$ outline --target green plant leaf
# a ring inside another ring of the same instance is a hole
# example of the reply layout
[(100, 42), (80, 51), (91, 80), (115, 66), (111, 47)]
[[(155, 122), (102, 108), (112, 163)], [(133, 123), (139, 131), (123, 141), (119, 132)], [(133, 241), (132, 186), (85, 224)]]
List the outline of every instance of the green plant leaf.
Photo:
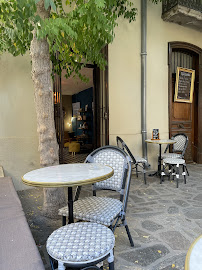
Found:
[(47, 11), (50, 5), (50, 0), (44, 0), (44, 6)]
[(54, 2), (55, 1), (50, 0), (50, 4), (52, 9), (55, 11), (56, 11), (56, 6)]

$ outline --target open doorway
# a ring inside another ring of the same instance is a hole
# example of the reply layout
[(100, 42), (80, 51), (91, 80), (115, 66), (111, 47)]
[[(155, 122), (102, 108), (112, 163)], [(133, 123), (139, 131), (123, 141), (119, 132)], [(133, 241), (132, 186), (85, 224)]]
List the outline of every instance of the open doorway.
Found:
[(61, 88), (63, 109), (64, 133), (64, 162), (69, 163), (77, 161), (83, 161), (89, 152), (90, 153), (94, 148), (94, 116), (95, 118), (94, 109), (94, 103), (93, 99), (94, 85), (93, 74), (94, 66), (90, 66), (82, 69), (81, 74), (86, 76), (89, 80), (86, 84), (77, 77), (74, 78), (73, 75), (67, 79), (65, 77), (65, 72), (66, 71), (62, 72), (61, 81)]
[[(93, 150), (101, 146), (108, 145), (109, 143), (109, 112), (108, 77), (108, 66), (106, 66), (105, 70), (101, 70), (95, 65), (91, 64), (87, 64), (81, 71), (82, 74), (89, 78), (88, 83), (84, 83), (77, 77), (72, 76), (66, 80), (65, 75), (65, 71), (63, 71), (61, 76), (57, 75), (54, 76), (53, 85), (54, 107), (54, 115), (57, 141), (59, 146), (59, 156), (60, 164), (64, 163), (83, 162), (88, 154)], [(103, 55), (108, 63), (108, 45), (102, 51)], [(69, 146), (73, 141), (75, 145), (75, 151), (72, 151), (72, 144), (70, 148)]]

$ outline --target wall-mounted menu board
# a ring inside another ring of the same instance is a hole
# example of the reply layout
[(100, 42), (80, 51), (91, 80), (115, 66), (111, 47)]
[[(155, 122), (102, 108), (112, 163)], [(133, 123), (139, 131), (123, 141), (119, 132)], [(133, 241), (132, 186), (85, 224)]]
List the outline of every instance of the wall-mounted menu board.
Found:
[(174, 101), (177, 102), (183, 102), (192, 103), (193, 99), (194, 84), (195, 76), (195, 72), (194, 70), (178, 67), (177, 68), (176, 75), (175, 94)]

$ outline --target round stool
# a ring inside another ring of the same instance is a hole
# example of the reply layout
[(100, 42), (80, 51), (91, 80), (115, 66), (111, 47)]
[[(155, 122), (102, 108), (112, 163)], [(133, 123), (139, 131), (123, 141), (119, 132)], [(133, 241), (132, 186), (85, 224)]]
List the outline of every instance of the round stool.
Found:
[[(109, 268), (110, 270), (114, 270), (114, 261), (113, 250), (115, 242), (115, 238), (113, 233), (110, 229), (103, 225), (95, 223), (87, 222), (80, 222), (76, 223), (73, 223), (62, 227), (56, 230), (48, 237), (46, 245), (47, 251), (50, 257), (58, 261), (58, 270), (65, 270), (65, 266), (75, 268), (81, 268), (90, 266), (95, 265), (100, 262), (108, 258)], [(52, 269), (54, 270), (52, 261), (51, 260)]]
[(182, 175), (184, 176), (184, 182), (186, 185), (186, 174), (185, 170), (186, 164), (184, 159), (178, 158), (165, 158), (167, 159), (163, 159), (163, 172), (162, 170), (161, 175), (160, 184), (161, 184), (165, 175), (165, 168), (166, 164), (169, 165), (169, 178), (172, 171), (173, 178), (174, 180), (174, 176), (176, 176), (177, 188), (178, 188), (179, 173), (179, 169), (180, 165), (182, 165), (183, 171)]
[(69, 152), (72, 152), (72, 155), (76, 155), (74, 154), (80, 152), (80, 143), (76, 142), (72, 142), (70, 143), (69, 144)]

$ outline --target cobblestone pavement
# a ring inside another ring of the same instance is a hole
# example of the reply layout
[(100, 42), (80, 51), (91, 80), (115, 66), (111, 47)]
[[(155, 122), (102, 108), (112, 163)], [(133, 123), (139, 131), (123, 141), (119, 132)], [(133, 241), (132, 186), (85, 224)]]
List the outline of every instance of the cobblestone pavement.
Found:
[[(202, 165), (191, 164), (188, 167), (190, 175), (187, 179), (186, 186), (181, 178), (178, 189), (175, 182), (166, 180), (161, 186), (159, 183), (159, 178), (153, 177), (147, 177), (147, 186), (143, 182), (141, 174), (138, 179), (133, 175), (127, 211), (127, 220), (135, 245), (134, 249), (130, 245), (124, 228), (117, 228), (115, 232), (116, 241), (115, 252), (115, 269), (118, 270), (169, 270), (184, 269), (185, 256), (191, 243), (202, 233)], [(31, 190), (19, 192), (20, 197), (30, 226), (34, 237), (42, 256), (46, 269), (50, 269), (47, 254), (45, 248), (45, 242), (48, 236), (52, 231), (61, 226), (61, 219), (55, 220), (50, 220), (45, 218), (40, 215), (40, 211), (42, 203), (42, 191), (39, 189), (31, 189)], [(91, 194), (89, 186), (85, 186), (82, 197)]]

